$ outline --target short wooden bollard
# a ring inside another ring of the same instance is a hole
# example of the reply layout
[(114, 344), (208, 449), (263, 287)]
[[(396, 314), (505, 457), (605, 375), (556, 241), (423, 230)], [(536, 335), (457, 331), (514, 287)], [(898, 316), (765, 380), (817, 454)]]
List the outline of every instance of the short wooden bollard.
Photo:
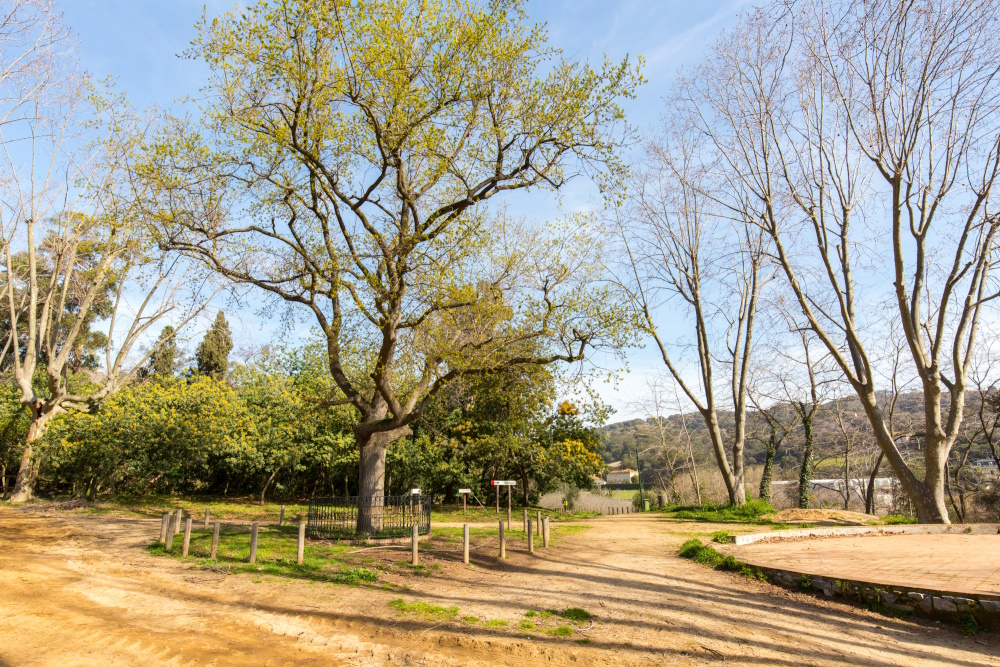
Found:
[(174, 527), (174, 533), (179, 533), (180, 532), (183, 519), (183, 510), (178, 507), (176, 514), (176, 521)]
[(285, 505), (281, 505), (280, 511), (279, 522), (279, 526), (283, 526), (285, 514)]
[(532, 522), (531, 520), (527, 520), (527, 530), (528, 554), (534, 554), (534, 534)]
[(412, 529), (412, 558), (411, 562), (413, 566), (418, 565), (419, 561), (418, 544), (418, 526), (413, 524)]
[(463, 528), (463, 560), (464, 564), (469, 565), (469, 525), (464, 523)]
[(210, 511), (207, 507), (205, 511), (204, 526), (205, 531), (209, 528), (210, 518)]
[(523, 531), (528, 532), (529, 523), (528, 520), (528, 513), (527, 508), (523, 509)]
[(543, 536), (543, 547), (548, 549), (549, 545), (549, 519), (547, 516), (543, 521), (542, 538)]
[(252, 523), (249, 563), (255, 564), (258, 539), (258, 534), (259, 526), (257, 522)]
[(166, 540), (165, 544), (165, 548), (168, 552), (172, 547), (175, 531), (173, 523), (174, 523), (174, 516), (175, 515), (171, 514), (168, 520), (168, 527)]
[(535, 526), (537, 535), (540, 535), (541, 530), (542, 520), (541, 512), (539, 509), (536, 513), (536, 522)]
[(506, 559), (505, 546), (505, 540), (504, 523), (501, 521), (499, 525), (499, 549), (500, 559)]
[(509, 506), (507, 509), (507, 527), (508, 531), (510, 529), (511, 519), (511, 509)]
[(211, 551), (211, 559), (214, 560), (216, 559), (217, 555), (219, 540), (220, 530), (220, 523), (218, 522), (214, 523)]
[(300, 520), (299, 525), (297, 552), (297, 564), (302, 565), (304, 561), (304, 547), (305, 539), (306, 523), (304, 520)]
[(159, 539), (160, 542), (165, 544), (166, 540), (169, 520), (169, 513), (164, 513), (161, 518), (161, 525)]
[(189, 552), (191, 531), (192, 527), (192, 517), (189, 516), (185, 522), (184, 536), (182, 546), (182, 557), (187, 557)]

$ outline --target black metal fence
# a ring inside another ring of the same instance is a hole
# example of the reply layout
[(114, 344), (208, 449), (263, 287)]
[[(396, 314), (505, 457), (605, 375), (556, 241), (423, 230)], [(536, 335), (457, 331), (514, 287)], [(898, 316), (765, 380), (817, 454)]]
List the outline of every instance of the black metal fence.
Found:
[(307, 535), (312, 538), (343, 539), (386, 538), (409, 537), (412, 533), (412, 526), (417, 524), (419, 535), (427, 534), (430, 530), (431, 496), (416, 495), (378, 497), (363, 499), (360, 505), (358, 496), (341, 497), (313, 498), (309, 501)]

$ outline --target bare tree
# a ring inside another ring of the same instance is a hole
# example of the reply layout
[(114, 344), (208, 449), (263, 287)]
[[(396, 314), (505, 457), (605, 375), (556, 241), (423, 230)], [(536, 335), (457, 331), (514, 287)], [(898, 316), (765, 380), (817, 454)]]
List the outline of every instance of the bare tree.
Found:
[[(769, 234), (778, 261), (804, 317), (858, 395), (879, 445), (924, 522), (948, 522), (944, 490), (945, 464), (961, 425), (969, 372), (984, 304), (995, 297), (990, 278), (999, 220), (992, 207), (991, 191), (1000, 169), (997, 3), (991, 0), (924, 0), (902, 3), (887, 0), (863, 3), (815, 0), (755, 10), (718, 42), (707, 63), (683, 83), (684, 117), (711, 139), (720, 168), (737, 193), (750, 193), (761, 213), (756, 223)], [(897, 326), (901, 326), (924, 394), (923, 480), (906, 462), (886, 422), (869, 348), (876, 324), (864, 315), (878, 298), (877, 285), (892, 286)], [(744, 199), (722, 192), (718, 200), (740, 214)]]
[[(19, 2), (8, 13), (0, 35), (4, 72), (0, 81), (0, 154), (7, 177), (0, 213), (5, 305), (14, 378), (31, 418), (12, 502), (30, 500), (40, 465), (34, 449), (55, 416), (68, 411), (89, 411), (122, 386), (153, 350), (137, 361), (130, 354), (152, 324), (170, 314), (182, 325), (197, 313), (197, 307), (178, 312), (182, 295), (192, 294), (193, 276), (182, 276), (183, 262), (160, 255), (150, 227), (136, 215), (131, 166), (145, 127), (119, 98), (101, 97), (76, 70), (58, 15), (48, 2)], [(106, 322), (104, 374), (92, 374), (87, 383), (71, 382), (70, 366), (81, 337), (96, 319)], [(44, 369), (44, 391), (35, 391), (36, 368)]]
[[(701, 193), (708, 185), (703, 179), (705, 172), (696, 166), (697, 141), (691, 135), (674, 133), (668, 127), (658, 139), (647, 143), (646, 161), (635, 177), (626, 207), (614, 211), (613, 226), (623, 248), (622, 265), (616, 269), (618, 284), (659, 349), (663, 361), (677, 385), (705, 420), (716, 459), (733, 506), (745, 503), (745, 468), (746, 414), (750, 364), (761, 291), (769, 280), (763, 236), (750, 224), (735, 224), (712, 209), (711, 200)], [(661, 335), (658, 317), (676, 302), (692, 316), (698, 385), (690, 383), (678, 359), (682, 351)], [(731, 408), (735, 422), (731, 433), (725, 434), (720, 423), (720, 409)], [(718, 388), (720, 367), (727, 373), (725, 398), (720, 400)]]
[[(766, 423), (765, 452), (765, 459), (758, 494), (759, 499), (768, 503), (772, 503), (772, 482), (774, 461), (778, 450), (786, 438), (791, 432), (798, 417), (794, 411), (786, 411), (792, 414), (782, 414), (781, 405), (776, 403), (771, 395), (763, 392), (758, 394), (751, 390), (748, 396), (758, 415)], [(765, 402), (770, 404), (765, 408)]]

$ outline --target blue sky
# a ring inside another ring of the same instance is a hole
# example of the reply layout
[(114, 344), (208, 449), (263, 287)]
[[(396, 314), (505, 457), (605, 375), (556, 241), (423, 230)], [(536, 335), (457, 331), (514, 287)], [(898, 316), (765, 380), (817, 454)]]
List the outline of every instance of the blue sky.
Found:
[[(640, 55), (645, 58), (648, 83), (627, 109), (631, 123), (644, 130), (658, 123), (663, 99), (679, 67), (697, 61), (720, 30), (732, 23), (747, 4), (744, 0), (694, 2), (682, 0), (533, 0), (527, 6), (532, 20), (547, 22), (551, 44), (562, 48), (569, 57), (595, 61)], [(113, 76), (136, 106), (172, 107), (183, 96), (196, 94), (206, 72), (201, 64), (178, 57), (194, 35), (194, 24), (205, 10), (210, 17), (234, 7), (234, 0), (64, 0), (65, 18), (76, 34), (82, 66), (96, 77)], [(600, 384), (600, 394), (618, 411), (613, 421), (634, 415), (629, 403), (640, 397), (648, 375), (663, 373), (662, 363), (651, 348), (632, 350), (627, 361), (632, 372), (623, 375), (617, 387)], [(237, 348), (264, 342), (274, 331), (252, 313), (232, 313), (231, 323)], [(583, 207), (596, 196), (591, 186), (580, 181), (563, 197), (563, 208)], [(615, 360), (598, 360), (604, 366), (618, 366)]]

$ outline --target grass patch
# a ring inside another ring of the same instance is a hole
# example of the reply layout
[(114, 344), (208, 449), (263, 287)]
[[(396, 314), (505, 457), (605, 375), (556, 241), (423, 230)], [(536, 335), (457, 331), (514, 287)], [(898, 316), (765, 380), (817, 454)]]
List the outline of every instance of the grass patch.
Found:
[[(251, 573), (348, 585), (371, 584), (378, 582), (378, 572), (374, 569), (344, 561), (344, 556), (349, 547), (335, 544), (306, 544), (302, 565), (297, 564), (297, 525), (264, 525), (259, 528), (256, 563), (249, 564), (250, 540), (250, 529), (243, 526), (224, 526), (220, 531), (217, 559), (210, 559), (212, 532), (199, 529), (192, 530), (188, 561), (198, 568), (224, 569), (232, 573)], [(172, 548), (167, 550), (161, 542), (154, 542), (145, 549), (153, 556), (180, 558), (182, 549), (183, 533), (174, 536)]]
[(564, 625), (555, 628), (544, 631), (549, 635), (557, 637), (568, 637), (573, 635), (574, 631), (572, 627)]
[(575, 621), (584, 621), (589, 620), (594, 617), (588, 612), (581, 608), (568, 608), (560, 615), (564, 618)]
[(456, 617), (459, 610), (457, 606), (450, 606), (446, 607), (434, 605), (422, 602), (407, 603), (401, 598), (389, 601), (388, 605), (394, 608), (402, 614), (413, 614), (435, 620), (449, 620)]
[(711, 534), (712, 541), (717, 543), (726, 544), (730, 543), (732, 541), (733, 533), (730, 531), (723, 530), (721, 531), (716, 531)]
[(574, 640), (574, 641), (579, 644), (588, 644), (591, 642), (590, 638), (583, 638), (581, 639)]
[(537, 612), (533, 610), (529, 610), (524, 613), (524, 616), (530, 618), (537, 616)]
[(491, 619), (485, 623), (485, 627), (491, 629), (500, 629), (505, 627), (509, 624), (506, 620), (496, 619)]
[(466, 615), (462, 617), (462, 621), (469, 624), (474, 624), (478, 623), (480, 619), (476, 616), (470, 615)]
[(675, 519), (719, 523), (771, 524), (775, 523), (767, 516), (777, 512), (770, 504), (760, 500), (752, 499), (740, 506), (724, 505), (668, 505), (660, 511)]
[(532, 622), (526, 619), (520, 621), (519, 627), (526, 630), (532, 630), (536, 629), (536, 625)]
[(917, 518), (903, 515), (891, 515), (883, 518), (883, 523), (887, 525), (912, 524), (917, 524)]
[(710, 546), (704, 545), (695, 537), (683, 543), (679, 550), (678, 555), (696, 562), (708, 565), (718, 570), (736, 572), (748, 578), (763, 581), (769, 581), (767, 574), (761, 569), (742, 562), (730, 555), (723, 555)]

